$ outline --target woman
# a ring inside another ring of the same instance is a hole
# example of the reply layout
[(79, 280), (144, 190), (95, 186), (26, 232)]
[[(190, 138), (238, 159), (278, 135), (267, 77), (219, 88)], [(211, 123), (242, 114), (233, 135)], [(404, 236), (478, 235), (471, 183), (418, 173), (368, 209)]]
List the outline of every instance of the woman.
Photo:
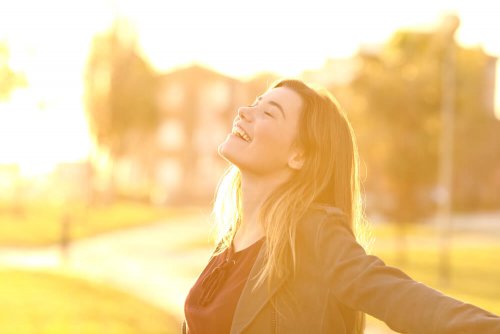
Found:
[(355, 238), (356, 229), (363, 221), (360, 193), (357, 149), (352, 129), (345, 115), (326, 91), (314, 90), (299, 80), (285, 80), (277, 83), (250, 106), (239, 108), (231, 133), (219, 147), (219, 154), (232, 164), (217, 189), (214, 212), (220, 238), (215, 252), (186, 299), (184, 333), (362, 333), (364, 325), (363, 313), (368, 313), (384, 321), (396, 331), (410, 333), (500, 333), (500, 318), (474, 306), (457, 301), (414, 281), (398, 269), (386, 266), (380, 259), (366, 254)]

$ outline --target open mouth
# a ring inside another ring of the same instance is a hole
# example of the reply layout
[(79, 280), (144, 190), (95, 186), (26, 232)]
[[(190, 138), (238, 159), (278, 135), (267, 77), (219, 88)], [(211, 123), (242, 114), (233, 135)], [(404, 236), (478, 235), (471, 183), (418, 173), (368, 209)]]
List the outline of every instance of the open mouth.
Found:
[(247, 142), (251, 142), (251, 138), (248, 135), (244, 130), (237, 126), (234, 126), (232, 129), (232, 133), (241, 138)]

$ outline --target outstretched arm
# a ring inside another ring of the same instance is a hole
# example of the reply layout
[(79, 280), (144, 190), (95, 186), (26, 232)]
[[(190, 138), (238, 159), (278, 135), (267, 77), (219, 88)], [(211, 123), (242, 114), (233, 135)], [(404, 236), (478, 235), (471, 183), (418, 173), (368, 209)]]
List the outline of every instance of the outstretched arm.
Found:
[(366, 254), (364, 250), (356, 241), (351, 231), (345, 224), (341, 217), (330, 215), (322, 222), (318, 243), (319, 248), (328, 280), (333, 292), (338, 299), (349, 307), (365, 312), (387, 323), (389, 327), (396, 331), (404, 333), (441, 334), (471, 333), (496, 334), (500, 333), (500, 318), (495, 315), (473, 305), (465, 303), (447, 296), (423, 284), (413, 280), (399, 269), (385, 265), (379, 258)]

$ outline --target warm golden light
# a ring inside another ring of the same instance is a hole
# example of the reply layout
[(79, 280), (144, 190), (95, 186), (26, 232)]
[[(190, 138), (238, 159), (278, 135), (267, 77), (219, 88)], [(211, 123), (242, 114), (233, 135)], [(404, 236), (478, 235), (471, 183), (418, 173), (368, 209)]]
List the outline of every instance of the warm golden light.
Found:
[[(369, 251), (423, 283), (445, 289), (446, 293), (500, 314), (500, 292), (498, 262), (499, 255), (500, 187), (500, 61), (493, 70), (494, 59), (500, 56), (500, 22), (494, 0), (347, 1), (317, 0), (302, 1), (166, 0), (5, 0), (0, 7), (0, 284), (0, 333), (178, 333), (186, 297), (214, 250), (214, 241), (223, 240), (229, 245), (248, 222), (264, 217), (268, 264), (263, 273), (289, 272), (287, 251), (299, 259), (309, 251), (310, 238), (300, 233), (312, 227), (296, 219), (321, 201), (340, 207)], [(341, 108), (315, 94), (287, 105), (294, 93), (278, 101), (288, 118), (266, 116), (271, 100), (241, 112), (280, 77), (296, 77), (335, 96)], [(253, 140), (231, 149), (241, 155), (232, 160), (224, 157), (224, 138), (229, 140), (233, 121)], [(440, 205), (452, 222), (440, 236), (433, 227), (433, 215)], [(347, 237), (343, 228), (323, 219), (317, 237), (335, 238), (334, 230)], [(255, 173), (243, 173), (229, 161), (255, 161)], [(385, 326), (368, 319), (366, 334), (385, 333)], [(266, 203), (258, 215), (247, 212), (247, 203)], [(283, 163), (288, 150), (303, 158), (288, 159), (293, 175)], [(281, 174), (291, 179), (275, 189)], [(363, 208), (372, 228), (364, 227)], [(441, 161), (442, 181), (438, 183), (438, 167)], [(332, 215), (337, 210), (322, 207)]]
[(432, 26), (444, 12), (454, 11), (461, 17), (462, 23), (456, 38), (462, 43), (480, 45), (493, 54), (500, 53), (500, 42), (492, 32), (500, 30), (499, 23), (487, 6), (470, 5), (467, 1), (437, 3), (431, 0), (408, 4), (387, 0), (374, 4), (344, 3), (341, 8), (333, 6), (327, 1), (314, 1), (298, 9), (284, 4), (269, 4), (264, 1), (253, 1), (252, 5), (236, 6), (232, 1), (218, 1), (214, 3), (178, 2), (174, 6), (158, 0), (142, 2), (126, 1), (88, 1), (76, 3), (54, 0), (45, 2), (29, 1), (12, 2), (0, 12), (0, 40), (7, 40), (10, 50), (10, 66), (26, 75), (29, 86), (15, 93), (10, 101), (0, 104), (0, 163), (17, 162), (29, 174), (45, 171), (59, 161), (70, 161), (87, 158), (91, 146), (82, 103), (83, 71), (92, 36), (99, 31), (106, 29), (117, 15), (128, 18), (137, 31), (140, 45), (144, 53), (158, 71), (165, 71), (190, 62), (201, 63), (229, 75), (246, 78), (259, 71), (272, 71), (285, 76), (295, 76), (305, 70), (321, 67), (327, 58), (352, 56), (362, 44), (372, 45), (383, 42), (399, 27)]
[(27, 87), (14, 91), (9, 100), (0, 102), (0, 163), (18, 163), (23, 176), (33, 176), (46, 173), (52, 170), (58, 162), (84, 160), (89, 153), (90, 141), (82, 103), (83, 81), (83, 71), (91, 36), (105, 27), (110, 21), (109, 9), (106, 14), (105, 7), (97, 1), (74, 4), (54, 0), (45, 2), (27, 1), (12, 2), (0, 12), (1, 26), (8, 29), (0, 29), (0, 41), (4, 41), (8, 44), (10, 56), (9, 67), (24, 74), (28, 83)]

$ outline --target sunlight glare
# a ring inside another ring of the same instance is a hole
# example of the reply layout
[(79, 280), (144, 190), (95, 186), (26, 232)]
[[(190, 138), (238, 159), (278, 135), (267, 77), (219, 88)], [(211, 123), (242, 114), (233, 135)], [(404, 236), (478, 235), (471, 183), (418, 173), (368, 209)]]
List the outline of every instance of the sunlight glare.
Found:
[(110, 21), (109, 10), (105, 3), (97, 1), (70, 3), (59, 0), (51, 0), (42, 2), (28, 1), (20, 1), (12, 2), (0, 12), (0, 26), (5, 26), (9, 29), (0, 29), (0, 40), (5, 40), (9, 44), (10, 59), (9, 64), (13, 70), (23, 73), (28, 80), (28, 87), (14, 91), (9, 101), (0, 103), (0, 163), (16, 163), (20, 165), (22, 175), (28, 177), (48, 173), (60, 162), (80, 161), (88, 157), (90, 146), (89, 133), (83, 107), (83, 70), (91, 38), (98, 31), (104, 29)]
[[(457, 12), (462, 22), (456, 37), (461, 44), (483, 46), (486, 51), (498, 56), (500, 52), (500, 41), (493, 31), (500, 31), (500, 22), (487, 1), (479, 0), (474, 2), (425, 0), (407, 3), (384, 0), (374, 3), (357, 1), (334, 4), (330, 1), (313, 0), (294, 6), (284, 1), (271, 2), (256, 0), (251, 3), (237, 3), (227, 0), (205, 2), (190, 0), (172, 3), (159, 0), (132, 1), (128, 0), (99, 0), (68, 2), (61, 0), (34, 1), (11, 1), (0, 13), (0, 40), (8, 41), (11, 54), (10, 66), (26, 75), (30, 87), (17, 91), (8, 103), (0, 103), (0, 163), (19, 162), (27, 175), (51, 169), (58, 162), (85, 159), (92, 147), (84, 115), (83, 98), (84, 67), (93, 35), (108, 28), (116, 15), (121, 15), (129, 19), (137, 31), (142, 51), (159, 73), (192, 63), (198, 63), (230, 76), (245, 79), (258, 72), (270, 71), (283, 76), (296, 76), (305, 70), (320, 69), (328, 58), (346, 58), (356, 53), (362, 44), (373, 45), (384, 43), (396, 29), (403, 27), (428, 27), (436, 24), (445, 12)], [(500, 118), (500, 87), (496, 85), (496, 115)]]

